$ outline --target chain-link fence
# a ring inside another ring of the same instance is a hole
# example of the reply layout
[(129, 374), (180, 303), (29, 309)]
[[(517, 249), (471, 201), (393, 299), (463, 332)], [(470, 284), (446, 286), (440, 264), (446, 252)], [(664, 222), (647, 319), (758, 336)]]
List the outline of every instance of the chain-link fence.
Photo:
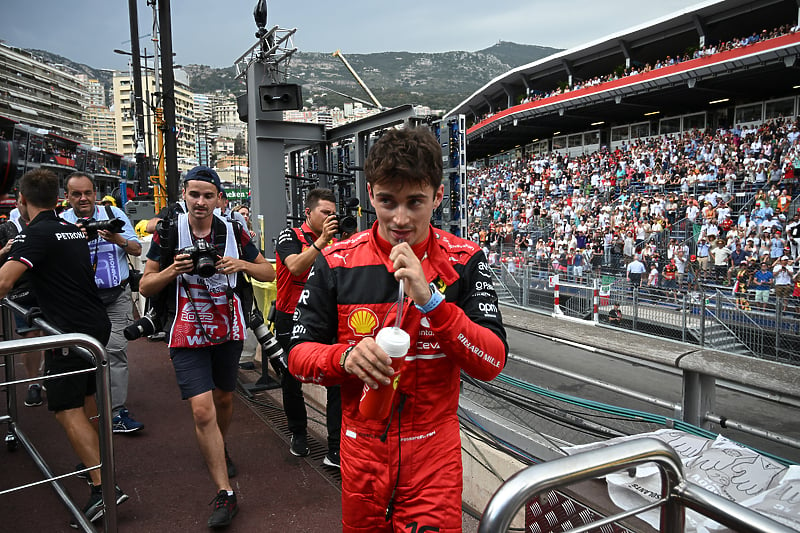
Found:
[[(530, 264), (521, 266), (506, 261), (492, 266), (497, 280), (495, 285), (500, 302), (586, 320), (594, 320), (594, 286), (599, 286), (598, 319), (602, 323), (733, 353), (800, 365), (800, 301), (791, 298), (780, 300), (771, 295), (766, 303), (755, 303), (753, 294), (734, 295), (730, 289), (709, 288), (699, 291), (687, 291), (678, 285), (674, 288), (634, 286), (625, 278), (586, 269), (553, 270)], [(609, 322), (609, 312), (615, 303), (619, 304), (621, 319), (616, 325)]]

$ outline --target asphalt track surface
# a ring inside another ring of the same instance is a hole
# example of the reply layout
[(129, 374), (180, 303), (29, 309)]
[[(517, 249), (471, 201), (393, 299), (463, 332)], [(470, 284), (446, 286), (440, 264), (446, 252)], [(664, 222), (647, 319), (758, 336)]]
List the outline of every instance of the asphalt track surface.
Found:
[[(618, 385), (674, 403), (681, 403), (681, 379), (679, 374), (656, 369), (631, 359), (621, 359), (582, 349), (508, 327), (509, 352), (522, 359), (537, 361), (612, 384)], [(800, 425), (796, 424), (800, 416), (800, 408), (787, 407), (770, 400), (753, 397), (738, 391), (718, 385), (716, 395), (716, 414), (800, 440)], [(676, 415), (672, 411), (573, 379), (535, 368), (512, 359), (508, 363), (504, 371), (520, 379), (559, 392), (586, 399), (671, 417)], [(795, 462), (800, 462), (800, 450), (715, 426), (713, 430), (757, 448), (780, 456)], [(603, 328), (598, 328), (598, 335), (602, 334)], [(643, 337), (637, 342), (646, 342)]]

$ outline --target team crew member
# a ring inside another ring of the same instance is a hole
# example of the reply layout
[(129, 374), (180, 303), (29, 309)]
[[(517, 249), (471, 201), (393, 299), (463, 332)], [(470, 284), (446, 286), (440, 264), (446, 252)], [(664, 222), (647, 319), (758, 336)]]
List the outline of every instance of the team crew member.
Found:
[(128, 283), (129, 271), (127, 255), (140, 256), (142, 248), (131, 222), (121, 209), (111, 206), (97, 206), (96, 201), (96, 190), (94, 181), (87, 174), (76, 172), (68, 176), (66, 182), (66, 195), (71, 207), (60, 215), (63, 219), (80, 226), (87, 220), (104, 221), (112, 219), (122, 220), (124, 224), (120, 233), (103, 230), (99, 230), (96, 236), (87, 234), (96, 283), (112, 326), (112, 332), (107, 347), (110, 370), (112, 413), (112, 429), (114, 433), (130, 433), (143, 429), (144, 425), (133, 418), (126, 406), (128, 393), (129, 375), (127, 352), (127, 340), (123, 334), (123, 329), (133, 322), (131, 291)]
[[(155, 233), (140, 284), (140, 294), (150, 297), (167, 290), (176, 304), (169, 337), (170, 355), (183, 399), (189, 401), (194, 419), (196, 438), (217, 491), (212, 514), (207, 523), (211, 528), (226, 527), (238, 511), (237, 500), (229, 480), (237, 472), (226, 451), (224, 439), (233, 415), (233, 398), (249, 310), (242, 306), (248, 286), (242, 273), (262, 282), (274, 281), (275, 271), (254, 246), (247, 230), (214, 214), (222, 187), (218, 175), (207, 167), (195, 167), (186, 174), (183, 186), (183, 197), (187, 210), (170, 221), (166, 244), (162, 243), (160, 233)], [(200, 254), (177, 253), (188, 248), (207, 251), (201, 257), (216, 256), (215, 270), (207, 278), (197, 274), (196, 264), (200, 263)]]
[[(341, 447), (343, 531), (348, 532), (385, 532), (406, 530), (412, 523), (417, 530), (448, 532), (461, 531), (462, 466), (457, 412), (461, 369), (479, 379), (492, 380), (504, 367), (507, 351), (506, 338), (485, 255), (476, 244), (431, 227), (430, 218), (443, 199), (441, 147), (432, 133), (423, 129), (391, 129), (372, 148), (364, 166), (370, 199), (378, 218), (373, 228), (330, 246), (317, 258), (297, 305), (289, 369), (299, 380), (327, 385), (342, 384), (342, 438)], [(389, 386), (393, 373), (388, 355), (373, 340), (381, 326), (395, 324), (399, 280), (403, 280), (406, 303), (401, 323), (412, 339), (390, 415), (386, 420), (368, 420), (359, 413), (359, 403), (364, 387)]]
[[(5, 261), (10, 251), (13, 239), (27, 227), (29, 221), (19, 213), (16, 207), (17, 215), (12, 217), (0, 226), (0, 264)], [(20, 305), (29, 308), (38, 307), (29, 278), (30, 274), (25, 271), (9, 293), (7, 297)], [(42, 361), (42, 351), (23, 353), (23, 361), (27, 377), (30, 379), (38, 377)], [(28, 387), (24, 403), (29, 408), (43, 404), (41, 383), (33, 382)], [(24, 317), (18, 314), (13, 314), (17, 331), (23, 338), (30, 338), (39, 335), (38, 330), (29, 327)]]
[[(30, 221), (29, 225), (13, 242), (7, 262), (0, 269), (0, 297), (5, 297), (23, 273), (29, 272), (31, 285), (45, 319), (63, 332), (88, 334), (104, 344), (108, 342), (111, 326), (104, 307), (97, 293), (87, 242), (79, 228), (58, 218), (54, 210), (58, 194), (58, 178), (51, 171), (34, 170), (25, 174), (20, 181), (19, 203), (22, 216)], [(100, 461), (99, 438), (90, 418), (98, 413), (95, 399), (96, 381), (94, 373), (85, 373), (47, 380), (48, 408), (65, 431), (71, 446), (84, 465), (97, 465)], [(94, 366), (73, 352), (48, 350), (45, 354), (45, 374), (50, 375), (79, 370)], [(89, 521), (95, 521), (103, 515), (100, 468), (88, 471), (92, 484), (90, 498), (83, 511)], [(117, 486), (117, 504), (128, 498)]]
[[(290, 346), (289, 340), (292, 332), (294, 310), (315, 259), (332, 240), (338, 229), (336, 214), (335, 195), (328, 189), (312, 189), (307, 195), (305, 201), (305, 222), (298, 228), (286, 228), (279, 235), (276, 248), (277, 292), (276, 307), (276, 337), (287, 354)], [(309, 452), (307, 441), (307, 412), (300, 382), (290, 375), (284, 375), (282, 383), (283, 403), (289, 429), (292, 433), (290, 451), (294, 456), (307, 456)], [(326, 414), (328, 437), (328, 452), (322, 463), (328, 466), (338, 467), (341, 424), (341, 404), (339, 386), (327, 387), (327, 405)]]

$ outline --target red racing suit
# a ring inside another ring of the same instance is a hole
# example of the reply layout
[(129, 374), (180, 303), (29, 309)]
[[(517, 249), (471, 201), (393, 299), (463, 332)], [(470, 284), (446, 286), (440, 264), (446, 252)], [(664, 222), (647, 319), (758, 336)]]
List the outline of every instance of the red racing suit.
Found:
[(359, 414), (358, 407), (364, 384), (361, 380), (346, 373), (339, 364), (343, 350), (367, 336), (375, 336), (381, 327), (395, 324), (398, 288), (388, 256), (392, 246), (378, 235), (377, 223), (373, 228), (326, 248), (316, 261), (296, 307), (288, 368), (298, 380), (326, 385), (341, 384), (342, 412), (341, 464), (343, 531), (348, 532), (461, 532), (462, 466), (457, 412), (461, 369), (477, 379), (490, 380), (500, 374), (509, 351), (485, 254), (473, 243), (431, 227), (429, 239), (414, 247), (428, 281), (435, 283), (446, 299), (426, 316), (406, 297), (401, 326), (412, 338), (389, 419), (381, 421), (367, 420)]

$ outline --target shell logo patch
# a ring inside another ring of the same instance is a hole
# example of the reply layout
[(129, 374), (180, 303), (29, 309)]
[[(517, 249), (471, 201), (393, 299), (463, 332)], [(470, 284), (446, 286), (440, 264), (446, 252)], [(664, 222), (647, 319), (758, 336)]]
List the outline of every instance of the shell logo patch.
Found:
[(446, 283), (440, 278), (437, 278), (434, 282), (439, 290), (443, 295), (447, 287)]
[(354, 334), (360, 336), (369, 336), (373, 335), (378, 325), (378, 317), (373, 311), (367, 308), (359, 308), (351, 312), (348, 317), (347, 324)]

